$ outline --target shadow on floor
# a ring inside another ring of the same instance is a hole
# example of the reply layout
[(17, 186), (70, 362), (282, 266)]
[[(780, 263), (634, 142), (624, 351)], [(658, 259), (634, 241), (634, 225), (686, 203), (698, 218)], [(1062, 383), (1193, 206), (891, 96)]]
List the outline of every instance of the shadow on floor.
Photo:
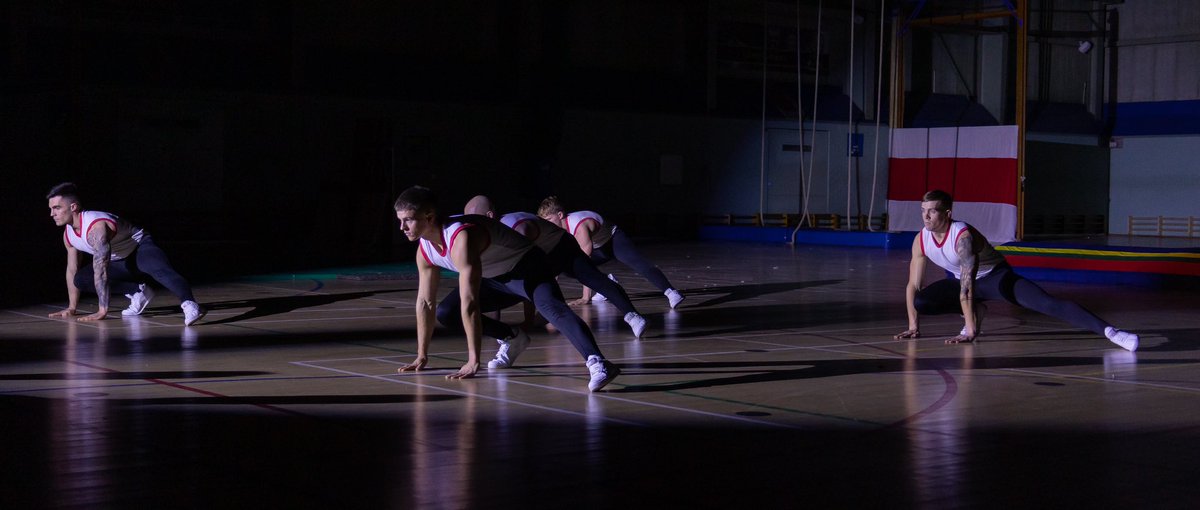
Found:
[(208, 325), (227, 324), (274, 315), (287, 313), (298, 309), (316, 307), (346, 301), (370, 297), (381, 294), (400, 292), (415, 292), (415, 289), (393, 289), (387, 290), (333, 294), (306, 294), (290, 296), (211, 302), (202, 304), (210, 311), (247, 308), (251, 309), (239, 315), (212, 321), (203, 321), (199, 324)]
[[(636, 393), (674, 391), (735, 385), (798, 380), (875, 373), (898, 373), (919, 371), (1027, 369), (1057, 367), (1105, 365), (1105, 359), (1100, 357), (989, 357), (983, 358), (870, 359), (808, 360), (750, 362), (640, 363), (622, 364), (622, 376), (626, 378), (638, 375), (668, 375), (695, 376), (701, 374), (712, 374), (718, 377), (678, 382), (630, 386), (609, 390), (610, 393)], [(1136, 361), (1136, 354), (1114, 349), (1113, 353), (1123, 363), (1146, 365), (1200, 364), (1200, 361), (1185, 359), (1160, 359)], [(739, 373), (727, 369), (750, 369)]]
[[(846, 280), (818, 280), (814, 281), (752, 284), (682, 289), (681, 292), (690, 299), (679, 306), (681, 308), (688, 308), (713, 306), (767, 295), (841, 283)], [(662, 293), (637, 293), (636, 298), (662, 297)], [(713, 296), (700, 303), (690, 303), (698, 296)], [(631, 294), (631, 298), (636, 296)]]

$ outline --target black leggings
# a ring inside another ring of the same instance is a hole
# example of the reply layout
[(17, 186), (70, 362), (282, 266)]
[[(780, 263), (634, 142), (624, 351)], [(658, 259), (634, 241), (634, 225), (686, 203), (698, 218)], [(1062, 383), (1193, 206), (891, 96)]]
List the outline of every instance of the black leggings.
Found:
[[(1063, 320), (1075, 326), (1104, 335), (1104, 329), (1110, 325), (1086, 309), (1076, 303), (1051, 296), (1036, 284), (1018, 275), (1007, 264), (995, 268), (984, 277), (975, 281), (976, 301), (1002, 300)], [(915, 297), (914, 304), (919, 314), (932, 314), (961, 313), (962, 309), (959, 299), (961, 288), (960, 280), (952, 277), (934, 283), (920, 290)]]
[(597, 267), (610, 260), (617, 260), (630, 267), (660, 290), (665, 291), (673, 287), (662, 271), (642, 256), (628, 236), (619, 228), (614, 227), (611, 239), (601, 247), (592, 251), (591, 258)]
[[(562, 333), (585, 359), (592, 355), (602, 356), (591, 330), (566, 304), (560, 288), (549, 271), (544, 253), (535, 248), (527, 253), (509, 273), (493, 278), (485, 278), (481, 281), (478, 299), (481, 313), (497, 311), (525, 301), (532, 301), (539, 312)], [(456, 287), (438, 305), (436, 315), (439, 323), (452, 331), (463, 333), (460, 293)], [(498, 339), (507, 339), (513, 335), (513, 328), (498, 320), (482, 315), (483, 334)]]
[[(107, 272), (109, 281), (110, 294), (133, 294), (139, 292), (139, 284), (146, 283), (151, 279), (157, 282), (179, 298), (181, 302), (195, 300), (190, 286), (186, 280), (174, 270), (167, 258), (165, 252), (155, 245), (150, 236), (144, 235), (133, 253), (123, 259), (110, 261)], [(95, 293), (94, 270), (91, 264), (81, 264), (77, 270), (74, 281), (76, 287), (82, 291)]]
[(557, 274), (563, 274), (576, 279), (582, 284), (603, 295), (624, 314), (636, 311), (625, 289), (615, 282), (609, 279), (597, 268), (595, 264), (580, 248), (576, 240), (568, 235), (564, 235), (556, 246), (547, 255), (552, 267), (551, 271)]

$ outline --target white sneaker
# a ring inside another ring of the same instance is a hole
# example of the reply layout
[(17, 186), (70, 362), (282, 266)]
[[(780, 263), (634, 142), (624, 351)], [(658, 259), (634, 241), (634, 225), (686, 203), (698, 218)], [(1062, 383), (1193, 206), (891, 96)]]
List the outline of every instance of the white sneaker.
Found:
[(494, 359), (490, 360), (487, 365), (489, 369), (499, 369), (508, 368), (512, 366), (517, 358), (526, 348), (530, 342), (530, 338), (524, 330), (517, 328), (515, 335), (507, 340), (496, 339), (500, 346)]
[(130, 306), (120, 312), (124, 316), (136, 316), (142, 314), (154, 296), (154, 292), (149, 285), (144, 283), (139, 285), (139, 292), (132, 294), (125, 294), (130, 300)]
[[(979, 302), (981, 303), (977, 303), (974, 315), (976, 323), (975, 332), (976, 337), (981, 336), (983, 320), (988, 308), (985, 303)], [(959, 335), (964, 336), (966, 335), (966, 326), (964, 326), (960, 331)]]
[(189, 301), (181, 302), (181, 307), (184, 313), (184, 326), (191, 326), (206, 315), (207, 311), (194, 301)]
[(670, 308), (675, 309), (685, 298), (679, 291), (673, 288), (669, 288), (663, 294), (669, 299)]
[(590, 373), (590, 380), (588, 386), (589, 390), (594, 392), (598, 391), (614, 380), (619, 375), (620, 370), (612, 363), (596, 355), (592, 355), (587, 358), (586, 365)]
[[(609, 299), (599, 292), (595, 292), (592, 298), (592, 302), (604, 302)], [(613, 274), (607, 274), (607, 278), (616, 283), (619, 283), (617, 277)]]
[(1104, 332), (1106, 337), (1115, 344), (1131, 352), (1136, 351), (1139, 345), (1139, 335), (1111, 327), (1107, 327)]
[(641, 338), (645, 330), (647, 322), (645, 318), (636, 312), (630, 312), (624, 315), (624, 321), (631, 327), (636, 338)]

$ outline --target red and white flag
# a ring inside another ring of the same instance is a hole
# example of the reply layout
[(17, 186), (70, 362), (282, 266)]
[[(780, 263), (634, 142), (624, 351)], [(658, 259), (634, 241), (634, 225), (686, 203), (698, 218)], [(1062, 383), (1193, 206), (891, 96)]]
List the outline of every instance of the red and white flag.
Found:
[(920, 210), (921, 198), (928, 190), (941, 189), (954, 197), (953, 219), (971, 224), (995, 245), (1015, 240), (1017, 221), (1017, 171), (1018, 131), (1016, 126), (984, 126), (952, 128), (906, 128), (893, 130), (889, 164), (888, 209), (890, 231), (919, 231), (923, 226)]

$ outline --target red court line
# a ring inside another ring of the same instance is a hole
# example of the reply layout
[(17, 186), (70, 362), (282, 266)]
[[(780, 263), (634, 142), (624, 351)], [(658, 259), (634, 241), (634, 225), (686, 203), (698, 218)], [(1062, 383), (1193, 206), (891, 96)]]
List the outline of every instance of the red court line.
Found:
[[(904, 418), (883, 427), (879, 430), (885, 430), (914, 422), (923, 417), (931, 414), (941, 409), (954, 399), (957, 394), (957, 383), (953, 376), (947, 371), (941, 368), (933, 369), (942, 377), (945, 384), (944, 392), (939, 399), (925, 408)], [(907, 357), (908, 355), (894, 350), (876, 345), (868, 345), (869, 347), (892, 354), (900, 356)]]
[(936, 372), (941, 375), (945, 383), (945, 389), (942, 396), (935, 402), (929, 406), (911, 415), (889, 425), (883, 428), (886, 429), (908, 424), (914, 422), (923, 417), (931, 414), (941, 409), (954, 399), (957, 393), (957, 384), (955, 379), (945, 370), (937, 367)]
[[(216, 398), (233, 399), (231, 396), (180, 384), (153, 378), (143, 378), (142, 380), (153, 383)], [(260, 408), (295, 416), (310, 417), (306, 414), (266, 404), (254, 403), (249, 404)], [(109, 373), (120, 374), (126, 373), (121, 371), (77, 361), (69, 361), (69, 363)]]
[(1025, 267), (1101, 271), (1153, 273), (1200, 276), (1200, 264), (1192, 262), (1141, 260), (1113, 260), (1034, 256), (1005, 254), (1005, 258), (1013, 267)]

